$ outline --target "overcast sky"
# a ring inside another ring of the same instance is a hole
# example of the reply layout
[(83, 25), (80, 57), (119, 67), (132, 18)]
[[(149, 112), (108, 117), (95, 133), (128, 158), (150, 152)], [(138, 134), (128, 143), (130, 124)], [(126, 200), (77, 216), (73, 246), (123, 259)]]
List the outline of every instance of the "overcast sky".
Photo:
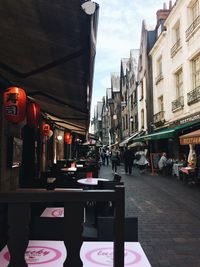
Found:
[[(102, 98), (106, 93), (106, 88), (110, 88), (110, 74), (113, 72), (120, 72), (120, 59), (129, 57), (130, 51), (132, 49), (139, 49), (141, 30), (142, 20), (145, 20), (147, 25), (155, 26), (156, 22), (156, 11), (163, 8), (163, 4), (165, 1), (168, 9), (169, 4), (169, 0), (108, 0), (93, 0), (100, 5), (97, 39), (97, 43), (94, 78), (93, 88), (92, 107), (91, 114), (93, 114), (94, 108), (97, 102), (102, 100)], [(174, 4), (175, 0), (172, 1)]]

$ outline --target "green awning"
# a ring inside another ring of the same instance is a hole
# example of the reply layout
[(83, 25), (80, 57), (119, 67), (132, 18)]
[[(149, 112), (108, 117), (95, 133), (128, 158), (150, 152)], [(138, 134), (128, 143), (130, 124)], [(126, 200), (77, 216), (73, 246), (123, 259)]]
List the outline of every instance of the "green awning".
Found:
[(178, 133), (178, 131), (182, 129), (187, 128), (194, 125), (195, 124), (199, 123), (199, 120), (198, 122), (196, 121), (197, 122), (186, 123), (182, 125), (175, 126), (175, 127), (162, 130), (161, 131), (150, 134), (145, 135), (140, 137), (137, 137), (133, 139), (134, 142), (143, 141), (156, 140), (163, 139), (167, 139), (173, 137), (175, 137)]

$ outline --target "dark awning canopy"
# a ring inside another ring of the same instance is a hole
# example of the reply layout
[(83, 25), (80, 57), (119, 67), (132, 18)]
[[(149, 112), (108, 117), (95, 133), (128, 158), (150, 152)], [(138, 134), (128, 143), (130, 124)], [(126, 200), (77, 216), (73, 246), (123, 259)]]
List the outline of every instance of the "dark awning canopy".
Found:
[(98, 4), (94, 14), (90, 16), (85, 13), (81, 7), (83, 1), (79, 0), (75, 0), (71, 1), (67, 0), (48, 1), (38, 0), (23, 0), (19, 1), (7, 0), (1, 0), (0, 9), (0, 70), (0, 77), (15, 85), (21, 86), (31, 98), (41, 105), (42, 110), (58, 118), (68, 124), (76, 125), (76, 131), (87, 132), (89, 125), (93, 75), (96, 44), (96, 38), (98, 14)]
[(183, 125), (179, 125), (172, 128), (168, 128), (151, 134), (149, 134), (139, 137), (134, 138), (133, 141), (136, 142), (148, 141), (155, 140), (165, 139), (172, 138), (178, 135), (179, 131), (184, 129), (189, 128), (193, 126), (198, 123), (200, 122), (198, 121), (194, 121), (194, 122), (182, 124)]

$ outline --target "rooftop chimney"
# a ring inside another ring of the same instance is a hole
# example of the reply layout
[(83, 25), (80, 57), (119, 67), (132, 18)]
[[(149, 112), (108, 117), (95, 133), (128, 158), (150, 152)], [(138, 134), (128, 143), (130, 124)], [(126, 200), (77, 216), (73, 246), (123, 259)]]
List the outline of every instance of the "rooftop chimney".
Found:
[(169, 10), (173, 9), (172, 8), (172, 1), (170, 0), (169, 3)]
[(167, 9), (166, 4), (165, 2), (163, 5), (163, 9), (161, 9), (156, 12), (157, 20), (157, 24), (159, 24), (158, 22), (161, 20), (166, 20), (166, 19), (168, 16), (171, 10), (172, 6), (172, 1), (170, 1), (169, 4), (169, 9)]

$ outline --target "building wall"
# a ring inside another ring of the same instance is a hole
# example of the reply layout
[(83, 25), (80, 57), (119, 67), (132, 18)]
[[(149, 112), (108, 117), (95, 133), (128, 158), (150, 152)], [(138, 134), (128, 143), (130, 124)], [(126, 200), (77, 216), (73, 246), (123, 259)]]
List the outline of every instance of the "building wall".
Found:
[[(158, 98), (163, 95), (165, 127), (174, 123), (178, 120), (180, 120), (192, 114), (195, 114), (199, 112), (200, 105), (199, 101), (188, 106), (188, 93), (194, 89), (192, 79), (192, 70), (191, 59), (200, 53), (200, 27), (188, 41), (186, 38), (186, 31), (191, 24), (188, 13), (191, 1), (187, 0), (182, 0), (177, 2), (166, 21), (165, 24), (167, 31), (163, 32), (157, 41), (151, 52), (153, 67), (153, 75), (154, 97), (154, 114), (159, 111)], [(183, 96), (184, 100), (183, 105), (176, 110), (172, 110), (172, 102), (177, 99), (176, 92), (176, 84), (175, 73), (182, 68), (183, 75)], [(178, 21), (180, 21), (180, 46), (175, 55), (172, 56), (171, 52), (174, 45), (173, 32), (174, 28)], [(162, 56), (162, 66), (163, 78), (156, 85), (156, 78), (158, 74), (156, 68), (158, 60)]]

